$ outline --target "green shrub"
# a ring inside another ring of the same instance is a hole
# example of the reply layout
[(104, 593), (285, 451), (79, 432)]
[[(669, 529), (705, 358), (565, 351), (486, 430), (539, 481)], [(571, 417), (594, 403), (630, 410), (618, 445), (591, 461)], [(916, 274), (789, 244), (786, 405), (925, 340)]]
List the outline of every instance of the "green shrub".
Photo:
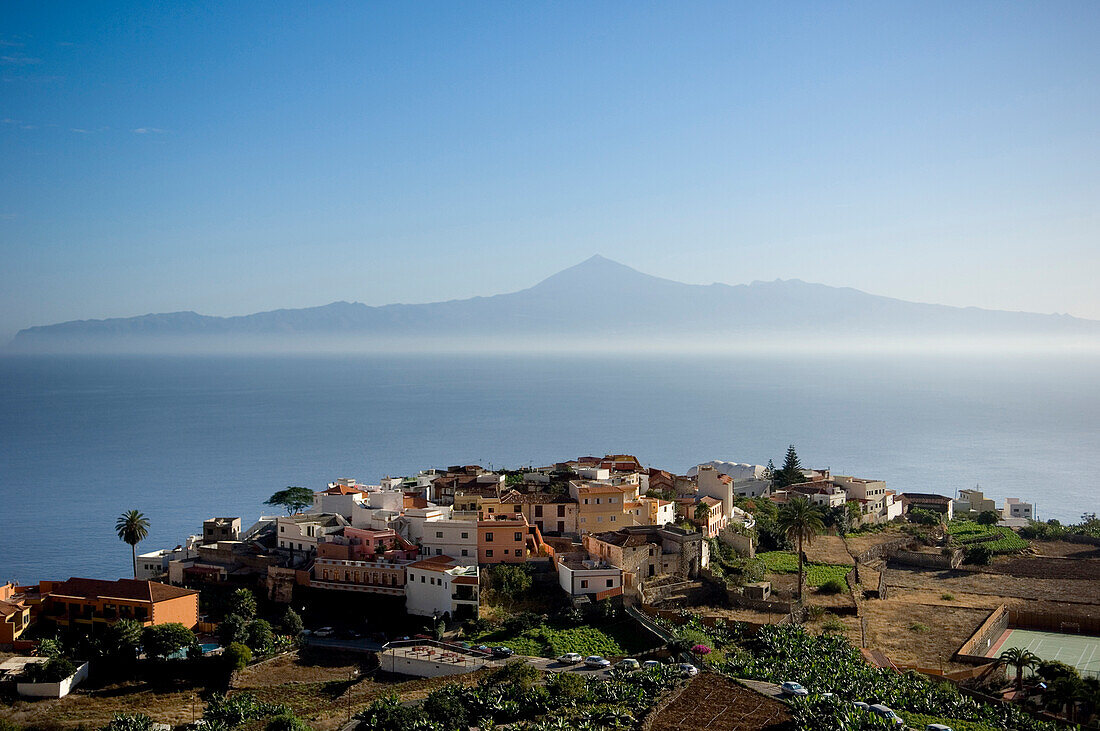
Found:
[(264, 731), (312, 731), (311, 727), (292, 713), (288, 711), (276, 716), (270, 719), (264, 727)]
[(43, 663), (34, 663), (25, 665), (23, 671), (24, 682), (33, 683), (56, 683), (68, 677), (76, 672), (77, 666), (67, 658), (56, 656)]
[(252, 659), (252, 652), (249, 647), (239, 642), (232, 642), (223, 652), (223, 658), (227, 667), (231, 672), (241, 670), (247, 666)]
[(954, 601), (955, 597), (952, 593), (942, 593), (941, 596), (941, 600), (946, 601)]
[(817, 590), (820, 594), (833, 595), (846, 591), (846, 585), (843, 581), (835, 579), (829, 579), (820, 585)]
[(100, 731), (150, 731), (154, 723), (153, 719), (144, 714), (136, 714), (132, 715), (122, 714), (116, 714), (108, 724), (102, 727)]
[(182, 649), (190, 646), (196, 642), (196, 638), (193, 632), (181, 623), (167, 623), (145, 627), (142, 633), (142, 643), (146, 656), (164, 658)]

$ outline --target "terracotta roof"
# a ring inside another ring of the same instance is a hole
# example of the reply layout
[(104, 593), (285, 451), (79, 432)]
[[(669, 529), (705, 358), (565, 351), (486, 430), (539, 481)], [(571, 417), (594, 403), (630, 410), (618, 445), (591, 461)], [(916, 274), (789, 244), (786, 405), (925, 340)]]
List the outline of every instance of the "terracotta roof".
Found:
[(479, 582), (478, 578), (473, 576), (456, 576), (451, 579), (451, 584), (462, 584), (477, 585)]
[(408, 565), (406, 569), (417, 569), (444, 572), (454, 567), (455, 559), (449, 556), (445, 556), (441, 555), (423, 559)]
[(335, 495), (366, 494), (366, 491), (345, 485), (337, 485), (335, 486), (316, 494)]
[(624, 488), (621, 486), (601, 484), (578, 484), (577, 491), (581, 493), (591, 494), (618, 493), (624, 492)]
[(721, 504), (721, 500), (719, 500), (710, 496), (705, 496), (701, 498), (698, 501), (709, 506), (713, 507)]
[(115, 581), (79, 578), (74, 578), (54, 584), (48, 593), (52, 595), (92, 599), (104, 597), (153, 602), (163, 601), (184, 596), (197, 595), (199, 592), (156, 582), (122, 579)]
[(16, 603), (4, 600), (0, 600), (0, 616), (6, 617), (24, 610), (26, 608), (20, 603)]

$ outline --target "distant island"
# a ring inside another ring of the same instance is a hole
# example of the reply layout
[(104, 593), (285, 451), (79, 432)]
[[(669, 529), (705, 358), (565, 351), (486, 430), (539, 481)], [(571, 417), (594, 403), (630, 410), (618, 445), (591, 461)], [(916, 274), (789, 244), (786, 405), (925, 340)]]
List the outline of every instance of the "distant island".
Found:
[(792, 280), (733, 285), (692, 285), (652, 276), (597, 255), (523, 290), (506, 294), (434, 303), (375, 306), (341, 301), (313, 308), (285, 309), (231, 317), (205, 316), (191, 311), (99, 320), (80, 320), (20, 330), (4, 351), (8, 353), (231, 351), (355, 350), (397, 348), (425, 350), (455, 348), (475, 350), (506, 345), (544, 345), (557, 341), (592, 344), (597, 347), (641, 349), (658, 342), (705, 349), (736, 348), (752, 344), (899, 339), (962, 340), (986, 338), (1005, 340), (1051, 338), (1093, 347), (1100, 344), (1100, 322), (1063, 315), (1022, 313), (909, 302), (854, 290)]

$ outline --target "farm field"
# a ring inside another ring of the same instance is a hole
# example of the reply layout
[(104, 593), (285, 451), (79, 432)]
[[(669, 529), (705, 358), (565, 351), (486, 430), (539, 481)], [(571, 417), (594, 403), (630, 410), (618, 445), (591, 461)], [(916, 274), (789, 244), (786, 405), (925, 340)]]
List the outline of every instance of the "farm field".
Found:
[[(854, 567), (852, 563), (838, 565), (814, 563), (805, 563), (806, 585), (813, 587), (820, 586), (829, 580), (836, 580), (844, 584), (847, 573)], [(798, 559), (796, 553), (784, 551), (773, 551), (756, 554), (758, 558), (764, 561), (768, 571), (772, 573), (783, 574), (798, 573)]]
[(493, 645), (505, 645), (519, 654), (534, 656), (556, 657), (567, 652), (575, 652), (585, 655), (599, 654), (608, 657), (620, 657), (652, 648), (654, 643), (649, 634), (640, 630), (638, 625), (630, 619), (600, 626), (584, 625), (575, 627), (557, 628), (550, 626), (535, 627), (514, 635), (503, 629), (494, 629), (476, 636), (468, 641)]
[(899, 587), (941, 593), (947, 592), (954, 594), (967, 593), (995, 597), (1053, 601), (1080, 604), (1100, 605), (1100, 582), (1087, 579), (1074, 579), (1050, 577), (1022, 577), (986, 572), (926, 570), (892, 567), (887, 570), (887, 582), (890, 587)]
[[(951, 658), (962, 643), (971, 636), (975, 629), (989, 614), (989, 609), (954, 606), (943, 604), (915, 604), (906, 596), (888, 599), (864, 602), (862, 607), (868, 626), (868, 646), (880, 650), (895, 662), (950, 670), (961, 669), (969, 666), (951, 662)], [(857, 629), (854, 636), (848, 635), (858, 647), (859, 634)]]
[[(349, 704), (353, 714), (383, 694), (396, 693), (405, 701), (422, 699), (432, 690), (447, 682), (476, 683), (487, 671), (481, 671), (456, 678), (412, 679), (394, 676), (373, 678), (363, 677), (349, 683), (349, 672), (359, 666), (345, 658), (336, 657), (330, 663), (318, 664), (293, 653), (248, 668), (240, 674), (232, 692), (245, 689), (262, 700), (287, 704), (316, 731), (331, 731), (344, 725)], [(205, 701), (211, 693), (220, 691), (221, 687), (179, 683), (167, 687), (141, 682), (129, 682), (92, 690), (81, 689), (63, 699), (47, 702), (17, 701), (10, 706), (0, 706), (0, 717), (23, 725), (47, 728), (98, 728), (108, 723), (115, 714), (149, 713), (156, 721), (178, 725), (189, 723), (196, 717), (201, 717)]]
[(814, 538), (813, 542), (804, 546), (804, 550), (809, 561), (824, 564), (851, 565), (854, 561), (843, 539), (839, 536), (827, 535), (821, 535)]
[(737, 683), (722, 677), (702, 673), (693, 679), (670, 704), (659, 713), (649, 727), (650, 731), (696, 731), (700, 729), (733, 729), (739, 731), (777, 731), (791, 727), (791, 718), (784, 704), (748, 689)]
[(970, 545), (979, 542), (985, 543), (994, 553), (1011, 553), (1027, 548), (1029, 544), (1014, 531), (1008, 527), (988, 526), (971, 521), (957, 520), (948, 524), (946, 531), (961, 544)]

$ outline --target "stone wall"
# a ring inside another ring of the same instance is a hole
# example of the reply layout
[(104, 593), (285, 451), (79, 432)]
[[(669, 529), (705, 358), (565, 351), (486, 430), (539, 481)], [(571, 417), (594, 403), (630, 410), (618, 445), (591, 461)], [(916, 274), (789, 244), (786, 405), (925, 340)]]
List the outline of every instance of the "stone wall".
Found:
[(921, 552), (902, 549), (897, 551), (891, 556), (891, 560), (907, 565), (944, 569), (956, 569), (961, 565), (964, 554), (963, 549), (954, 549), (948, 554)]

